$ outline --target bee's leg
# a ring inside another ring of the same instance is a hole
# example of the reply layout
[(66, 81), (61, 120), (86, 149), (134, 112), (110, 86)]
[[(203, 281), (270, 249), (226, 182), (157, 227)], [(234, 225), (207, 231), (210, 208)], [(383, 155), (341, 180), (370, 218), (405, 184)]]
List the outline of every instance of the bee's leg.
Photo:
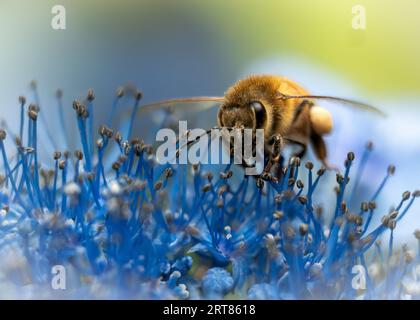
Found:
[(273, 163), (271, 157), (269, 157), (269, 159), (263, 171), (260, 176), (263, 180), (269, 180), (270, 178), (270, 172), (273, 165)]
[(299, 142), (295, 143), (298, 144), (301, 148), (301, 150), (300, 151), (295, 153), (294, 156), (296, 157), (303, 158), (307, 151), (307, 146), (305, 144), (301, 143), (297, 143)]
[(284, 144), (284, 141), (280, 134), (276, 134), (278, 135), (273, 135), (270, 139), (268, 143), (272, 145), (271, 152), (268, 152), (268, 160), (266, 165), (261, 175), (261, 178), (265, 180), (269, 180), (269, 179), (273, 180), (274, 178), (271, 174), (272, 167), (276, 164), (278, 164), (280, 160), (281, 156), (281, 152), (283, 148)]
[(276, 163), (278, 163), (280, 161), (281, 153), (284, 147), (284, 140), (280, 134), (276, 134), (278, 135), (273, 135), (270, 139), (269, 143), (272, 144), (272, 148), (271, 152), (272, 160)]
[(322, 163), (325, 167), (326, 168), (331, 170), (338, 171), (338, 168), (328, 163), (327, 158), (327, 149), (326, 144), (322, 136), (313, 132), (311, 134), (311, 142), (316, 156)]

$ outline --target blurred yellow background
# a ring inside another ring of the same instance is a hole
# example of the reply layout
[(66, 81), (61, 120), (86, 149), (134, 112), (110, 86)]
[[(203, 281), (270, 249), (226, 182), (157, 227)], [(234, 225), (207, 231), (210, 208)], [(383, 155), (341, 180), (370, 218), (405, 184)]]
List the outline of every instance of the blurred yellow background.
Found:
[[(420, 18), (420, 2), (415, 0), (364, 0), (360, 1), (344, 0), (337, 1), (325, 0), (299, 0), (243, 1), (239, 0), (229, 1), (207, 1), (210, 11), (204, 6), (200, 6), (204, 12), (210, 12), (212, 21), (227, 38), (227, 41), (236, 43), (243, 54), (243, 61), (262, 55), (284, 52), (301, 55), (345, 74), (356, 82), (372, 90), (384, 92), (395, 89), (403, 91), (420, 90)], [(353, 18), (352, 7), (357, 4), (366, 8), (366, 30), (353, 30), (351, 23)]]

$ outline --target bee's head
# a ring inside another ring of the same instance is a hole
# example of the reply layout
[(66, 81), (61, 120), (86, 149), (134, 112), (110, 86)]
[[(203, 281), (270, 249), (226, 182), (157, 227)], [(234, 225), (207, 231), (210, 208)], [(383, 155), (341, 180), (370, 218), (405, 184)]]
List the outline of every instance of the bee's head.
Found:
[(265, 124), (267, 120), (267, 113), (265, 108), (262, 103), (258, 101), (255, 101), (245, 105), (234, 104), (232, 105), (227, 105), (225, 104), (220, 107), (218, 114), (218, 120), (219, 126), (223, 127), (236, 128), (259, 129), (263, 129)]

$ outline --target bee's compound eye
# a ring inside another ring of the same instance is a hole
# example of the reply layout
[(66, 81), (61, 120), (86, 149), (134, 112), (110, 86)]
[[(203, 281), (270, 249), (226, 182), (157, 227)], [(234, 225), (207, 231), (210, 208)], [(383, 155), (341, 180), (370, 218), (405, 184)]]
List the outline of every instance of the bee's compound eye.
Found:
[(261, 102), (257, 101), (251, 103), (251, 107), (254, 111), (256, 116), (256, 127), (258, 128), (262, 128), (266, 120), (266, 111), (264, 107)]

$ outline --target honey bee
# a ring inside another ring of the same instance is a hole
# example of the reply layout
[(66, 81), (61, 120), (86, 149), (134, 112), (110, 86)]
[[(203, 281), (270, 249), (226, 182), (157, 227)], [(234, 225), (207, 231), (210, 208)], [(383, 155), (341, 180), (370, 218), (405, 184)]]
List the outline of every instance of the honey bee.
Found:
[[(323, 137), (333, 130), (333, 121), (331, 113), (326, 109), (317, 105), (314, 101), (321, 100), (334, 101), (381, 115), (385, 115), (379, 109), (364, 103), (338, 97), (328, 96), (312, 95), (297, 83), (284, 77), (269, 75), (253, 75), (239, 80), (226, 91), (224, 97), (198, 97), (173, 99), (142, 106), (139, 112), (163, 107), (172, 108), (178, 104), (190, 105), (201, 110), (211, 107), (218, 106), (217, 123), (220, 128), (233, 128), (264, 129), (265, 148), (264, 152), (268, 157), (268, 163), (263, 173), (267, 175), (274, 163), (279, 161), (279, 155), (285, 144), (299, 145), (300, 149), (294, 155), (301, 158), (305, 155), (308, 145), (311, 145), (316, 156), (326, 168), (331, 168), (327, 159), (327, 147)], [(209, 106), (208, 102), (213, 102)]]

